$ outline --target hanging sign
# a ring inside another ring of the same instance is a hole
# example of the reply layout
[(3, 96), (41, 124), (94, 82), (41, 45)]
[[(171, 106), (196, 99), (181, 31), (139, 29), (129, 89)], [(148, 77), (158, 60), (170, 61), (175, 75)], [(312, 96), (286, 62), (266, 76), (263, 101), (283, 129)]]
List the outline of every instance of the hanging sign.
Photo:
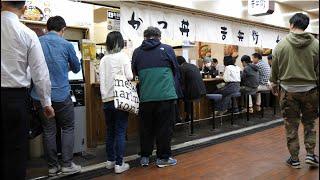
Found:
[(143, 38), (143, 32), (147, 27), (152, 26), (157, 27), (161, 30), (162, 34), (161, 38), (163, 42), (173, 45), (181, 44), (182, 45), (186, 42), (200, 41), (201, 42), (216, 43), (234, 45), (238, 45), (248, 47), (260, 47), (274, 48), (277, 44), (287, 33), (269, 29), (252, 26), (236, 22), (205, 17), (193, 16), (189, 14), (180, 13), (166, 12), (161, 9), (152, 9), (141, 6), (136, 6), (134, 7), (123, 4), (121, 6), (120, 30), (125, 40), (132, 40), (134, 47), (140, 45)]
[(266, 0), (248, 0), (248, 14), (254, 16), (260, 16), (264, 15), (271, 14), (274, 12), (274, 1)]

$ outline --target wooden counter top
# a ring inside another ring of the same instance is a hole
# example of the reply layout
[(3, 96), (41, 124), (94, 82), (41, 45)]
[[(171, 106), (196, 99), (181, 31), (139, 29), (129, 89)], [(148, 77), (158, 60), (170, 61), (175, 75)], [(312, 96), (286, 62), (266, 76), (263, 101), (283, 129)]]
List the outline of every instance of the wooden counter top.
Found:
[[(206, 78), (208, 79), (203, 79), (204, 82), (214, 82), (223, 81), (223, 79), (221, 78)], [(100, 87), (100, 82), (95, 82), (91, 84), (92, 86), (96, 87)], [(138, 81), (136, 81), (134, 82), (138, 83)]]
[(205, 82), (216, 81), (223, 81), (223, 79), (221, 78), (207, 78), (202, 80)]

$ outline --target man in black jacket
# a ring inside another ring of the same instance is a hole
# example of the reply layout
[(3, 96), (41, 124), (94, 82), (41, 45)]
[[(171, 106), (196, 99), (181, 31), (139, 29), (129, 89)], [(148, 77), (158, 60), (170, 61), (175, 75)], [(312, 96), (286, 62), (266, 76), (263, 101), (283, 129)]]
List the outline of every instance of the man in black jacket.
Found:
[(182, 79), (181, 85), (184, 96), (185, 108), (185, 112), (187, 113), (186, 120), (184, 121), (188, 121), (190, 118), (190, 114), (192, 106), (191, 102), (194, 100), (197, 100), (201, 98), (201, 96), (206, 94), (206, 89), (199, 70), (197, 66), (194, 65), (186, 62), (186, 60), (181, 56), (177, 56), (177, 60), (180, 66), (180, 70)]

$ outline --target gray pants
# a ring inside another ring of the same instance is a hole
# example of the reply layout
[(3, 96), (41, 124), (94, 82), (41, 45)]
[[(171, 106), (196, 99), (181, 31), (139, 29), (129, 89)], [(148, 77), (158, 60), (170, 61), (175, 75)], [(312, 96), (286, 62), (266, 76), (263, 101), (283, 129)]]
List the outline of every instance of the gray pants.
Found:
[(56, 139), (56, 134), (57, 130), (56, 125), (57, 123), (61, 129), (61, 137), (62, 159), (62, 167), (67, 167), (71, 166), (71, 163), (73, 159), (74, 137), (74, 106), (72, 101), (69, 96), (65, 101), (61, 102), (52, 102), (52, 106), (55, 111), (55, 117), (51, 119), (45, 118), (41, 112), (42, 119), (43, 133), (43, 141), (46, 158), (48, 162), (49, 168), (53, 167), (58, 166), (57, 148)]

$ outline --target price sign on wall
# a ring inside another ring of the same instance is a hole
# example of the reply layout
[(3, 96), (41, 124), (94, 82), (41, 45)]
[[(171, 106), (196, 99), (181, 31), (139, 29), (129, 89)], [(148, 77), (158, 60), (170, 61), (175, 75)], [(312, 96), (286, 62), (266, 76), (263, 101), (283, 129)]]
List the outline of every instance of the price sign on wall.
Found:
[(110, 31), (120, 31), (120, 12), (114, 11), (109, 11), (108, 9), (107, 14), (107, 20), (108, 18), (107, 23), (108, 23), (107, 28)]
[(120, 20), (120, 12), (111, 11), (107, 11), (107, 18), (110, 19)]

